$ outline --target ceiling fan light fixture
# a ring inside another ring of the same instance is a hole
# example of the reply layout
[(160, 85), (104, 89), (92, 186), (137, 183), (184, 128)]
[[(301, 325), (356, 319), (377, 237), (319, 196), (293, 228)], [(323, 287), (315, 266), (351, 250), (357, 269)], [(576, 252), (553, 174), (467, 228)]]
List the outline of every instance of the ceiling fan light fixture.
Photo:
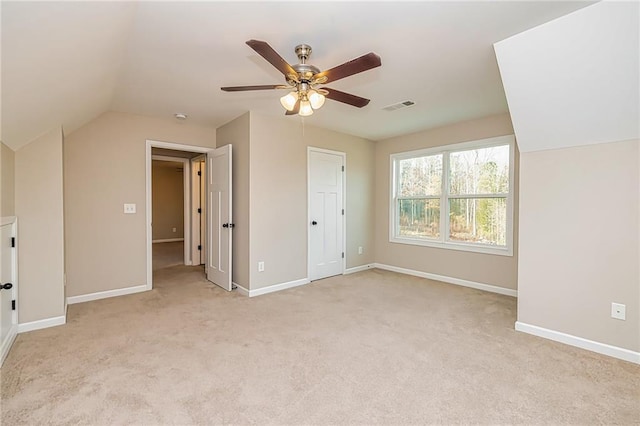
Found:
[(322, 107), (325, 101), (325, 96), (321, 94), (315, 90), (311, 90), (308, 96), (309, 101), (313, 109), (316, 110)]
[(313, 109), (309, 101), (308, 100), (304, 100), (300, 102), (299, 116), (309, 116), (313, 114)]
[(298, 100), (298, 93), (294, 91), (293, 91), (288, 94), (280, 98), (280, 101), (282, 105), (287, 111), (291, 111), (294, 109), (295, 105)]

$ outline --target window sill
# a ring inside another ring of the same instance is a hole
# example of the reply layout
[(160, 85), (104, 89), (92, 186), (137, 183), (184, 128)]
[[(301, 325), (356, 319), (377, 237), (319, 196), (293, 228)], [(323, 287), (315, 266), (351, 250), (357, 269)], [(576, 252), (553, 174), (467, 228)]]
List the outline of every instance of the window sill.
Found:
[(389, 241), (393, 243), (422, 246), (450, 250), (463, 251), (470, 252), (503, 256), (513, 256), (513, 251), (511, 247), (495, 247), (483, 245), (468, 244), (453, 242), (429, 241), (420, 239), (391, 237)]

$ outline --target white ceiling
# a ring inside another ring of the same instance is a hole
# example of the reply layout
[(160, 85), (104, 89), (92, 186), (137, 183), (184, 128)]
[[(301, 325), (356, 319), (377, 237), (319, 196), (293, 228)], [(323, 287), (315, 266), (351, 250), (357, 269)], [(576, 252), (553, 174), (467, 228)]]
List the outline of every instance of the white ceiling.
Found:
[[(68, 134), (106, 110), (169, 117), (178, 111), (188, 114), (191, 123), (217, 127), (249, 110), (275, 116), (284, 115), (278, 100), (283, 91), (222, 93), (220, 86), (282, 83), (283, 76), (244, 43), (250, 39), (265, 40), (290, 63), (297, 62), (293, 49), (299, 43), (308, 43), (314, 48), (309, 62), (324, 70), (371, 51), (382, 57), (382, 67), (338, 81), (329, 87), (372, 99), (363, 110), (329, 100), (319, 112), (305, 119), (308, 123), (375, 140), (507, 111), (507, 106), (493, 49), (493, 43), (591, 4), (586, 2), (287, 2), (52, 2), (38, 3), (2, 1), (2, 141), (15, 149), (60, 123)], [(391, 112), (381, 110), (384, 106), (406, 100), (415, 100), (416, 106)]]

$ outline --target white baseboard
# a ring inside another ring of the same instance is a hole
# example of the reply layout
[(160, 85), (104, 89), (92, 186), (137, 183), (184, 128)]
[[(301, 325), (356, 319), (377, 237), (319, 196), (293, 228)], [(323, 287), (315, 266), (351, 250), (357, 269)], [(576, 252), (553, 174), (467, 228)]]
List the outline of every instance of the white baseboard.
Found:
[[(275, 292), (299, 286), (311, 283), (310, 282), (307, 277), (302, 279), (296, 280), (277, 284), (253, 290), (242, 289), (247, 292), (249, 297), (253, 297)], [(240, 288), (240, 286), (237, 287)]]
[(10, 328), (10, 329), (8, 334), (0, 350), (0, 367), (1, 367), (8, 354), (11, 347), (17, 335), (17, 331), (18, 327), (15, 325)]
[(244, 296), (249, 296), (250, 294), (249, 290), (238, 284), (237, 283), (233, 283), (234, 286), (236, 286), (236, 288), (240, 294), (241, 294)]
[(590, 340), (564, 333), (517, 321), (515, 324), (515, 330), (569, 345), (616, 358), (638, 364), (640, 364), (640, 352), (637, 352), (622, 348)]
[(358, 266), (350, 268), (344, 270), (343, 274), (345, 275), (355, 273), (374, 268), (374, 264), (366, 264), (364, 265)]
[(162, 239), (152, 240), (152, 243), (160, 243), (175, 242), (184, 241), (184, 238), (172, 238), (168, 239)]
[(448, 283), (472, 288), (490, 292), (496, 293), (513, 297), (517, 297), (517, 290), (510, 289), (483, 283), (476, 282), (452, 277), (445, 276), (419, 271), (418, 271), (384, 264), (374, 263), (374, 267), (380, 269), (406, 274), (429, 279)]
[(22, 333), (42, 329), (66, 324), (66, 318), (63, 314), (63, 316), (54, 317), (25, 323), (18, 324), (18, 328), (17, 332)]
[(149, 290), (148, 285), (139, 285), (139, 286), (110, 290), (99, 292), (76, 296), (67, 297), (67, 304), (73, 304), (86, 302), (96, 300), (113, 297), (142, 292)]

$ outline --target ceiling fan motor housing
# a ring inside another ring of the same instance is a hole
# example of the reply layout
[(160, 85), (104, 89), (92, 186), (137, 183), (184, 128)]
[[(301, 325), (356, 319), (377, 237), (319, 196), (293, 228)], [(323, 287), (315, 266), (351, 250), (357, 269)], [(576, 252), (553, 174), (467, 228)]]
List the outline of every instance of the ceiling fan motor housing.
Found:
[(311, 54), (312, 50), (311, 46), (305, 44), (301, 44), (295, 47), (295, 52), (299, 59), (300, 63), (291, 66), (298, 74), (300, 81), (310, 81), (312, 77), (320, 72), (318, 68), (310, 64), (307, 64), (306, 62)]

